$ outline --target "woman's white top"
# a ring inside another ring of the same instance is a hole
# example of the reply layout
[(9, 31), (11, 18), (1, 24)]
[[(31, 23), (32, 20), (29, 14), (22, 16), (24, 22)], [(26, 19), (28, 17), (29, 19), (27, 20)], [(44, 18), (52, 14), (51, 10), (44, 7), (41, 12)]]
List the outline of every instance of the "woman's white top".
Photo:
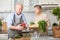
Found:
[(38, 16), (35, 16), (34, 19), (35, 20), (32, 22), (37, 23), (39, 22), (37, 21), (44, 20), (46, 21), (48, 26), (49, 26), (49, 19), (48, 15), (42, 13)]

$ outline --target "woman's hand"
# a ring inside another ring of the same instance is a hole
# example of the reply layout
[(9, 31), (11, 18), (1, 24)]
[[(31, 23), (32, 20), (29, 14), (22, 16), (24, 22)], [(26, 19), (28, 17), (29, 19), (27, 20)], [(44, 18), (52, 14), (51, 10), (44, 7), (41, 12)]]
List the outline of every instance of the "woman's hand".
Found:
[(32, 24), (34, 25), (30, 25), (29, 28), (37, 28), (38, 26), (38, 24)]

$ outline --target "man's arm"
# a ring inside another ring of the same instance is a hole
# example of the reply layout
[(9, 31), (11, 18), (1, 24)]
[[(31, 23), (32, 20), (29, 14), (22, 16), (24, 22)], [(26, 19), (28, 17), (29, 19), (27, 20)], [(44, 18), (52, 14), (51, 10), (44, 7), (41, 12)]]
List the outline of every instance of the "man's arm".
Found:
[(12, 30), (17, 30), (17, 28), (16, 27), (11, 25), (10, 28)]
[(6, 19), (7, 25), (7, 29), (17, 30), (21, 30), (21, 28), (17, 27), (12, 25), (13, 15), (10, 16), (10, 14)]
[(23, 28), (21, 27), (15, 26), (11, 26), (10, 29), (13, 30), (23, 30)]

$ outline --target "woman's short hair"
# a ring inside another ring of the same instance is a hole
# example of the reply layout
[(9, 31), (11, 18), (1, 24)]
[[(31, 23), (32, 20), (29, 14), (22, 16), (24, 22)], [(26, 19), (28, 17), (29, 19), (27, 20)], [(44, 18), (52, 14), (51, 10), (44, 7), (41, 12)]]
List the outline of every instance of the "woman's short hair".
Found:
[(38, 9), (42, 9), (41, 5), (35, 5), (34, 8), (37, 7)]

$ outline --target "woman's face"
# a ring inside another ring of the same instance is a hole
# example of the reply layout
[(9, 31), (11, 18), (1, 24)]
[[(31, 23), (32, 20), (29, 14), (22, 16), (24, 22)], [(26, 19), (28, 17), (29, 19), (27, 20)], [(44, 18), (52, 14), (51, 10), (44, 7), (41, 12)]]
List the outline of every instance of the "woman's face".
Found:
[(34, 9), (35, 14), (37, 14), (37, 15), (41, 13), (41, 9), (36, 7)]

